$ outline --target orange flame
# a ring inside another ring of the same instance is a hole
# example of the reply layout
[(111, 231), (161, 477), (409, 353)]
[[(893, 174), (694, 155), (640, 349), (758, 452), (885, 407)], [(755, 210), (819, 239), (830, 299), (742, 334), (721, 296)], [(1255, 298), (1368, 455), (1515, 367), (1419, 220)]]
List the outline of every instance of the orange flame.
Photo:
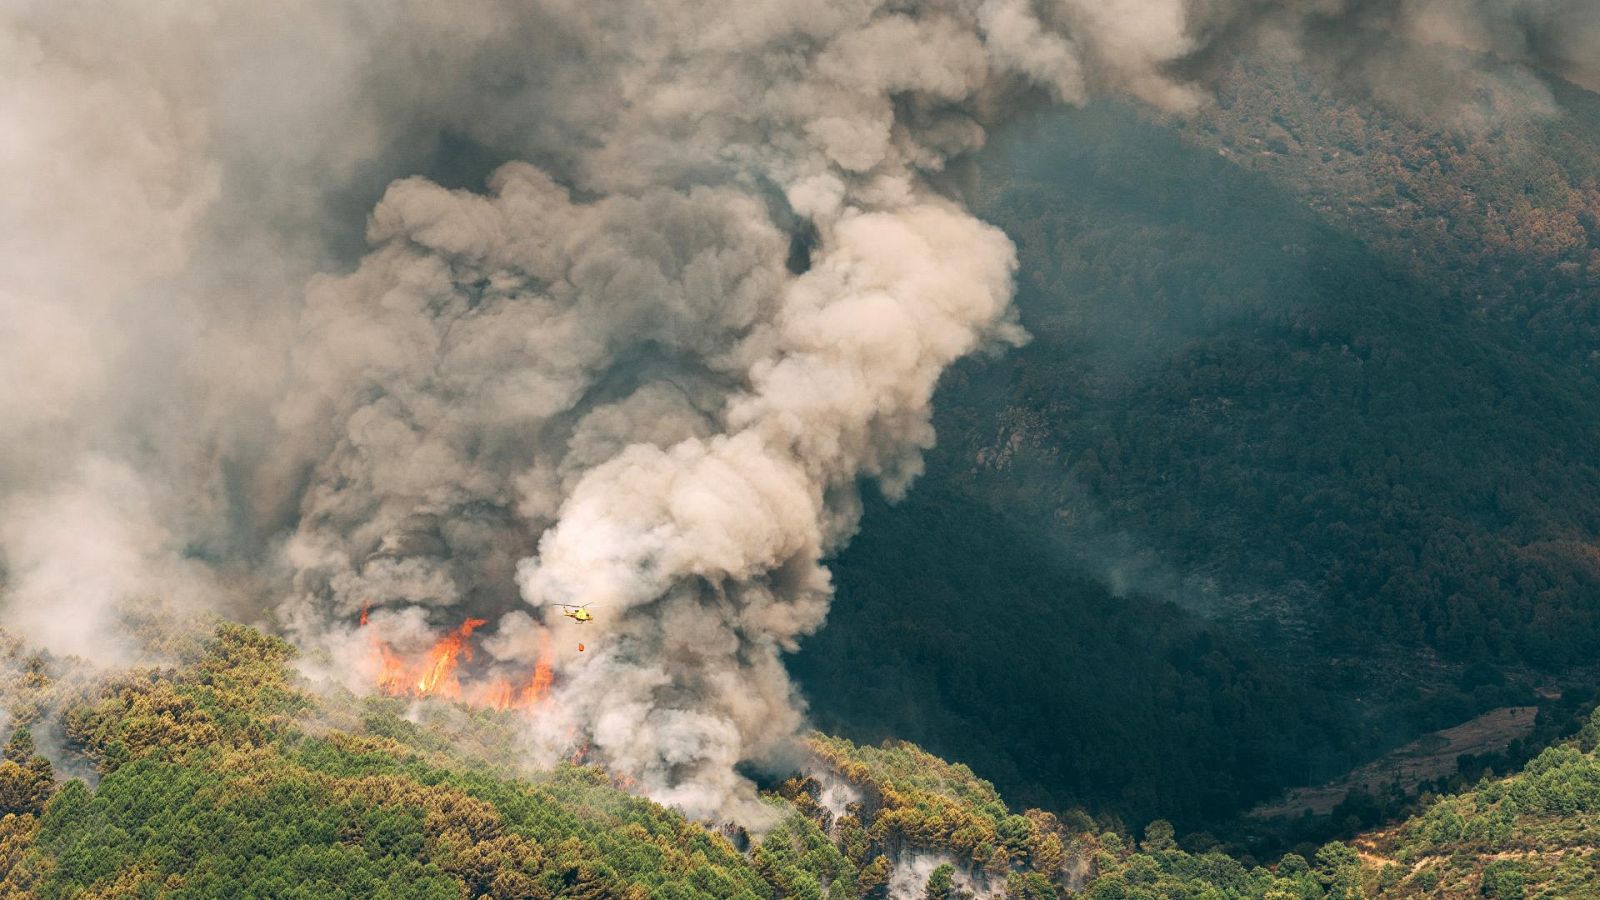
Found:
[(509, 709), (513, 706), (513, 692), (510, 682), (503, 678), (497, 678), (479, 687), (468, 701), (470, 705), (484, 707), (502, 711)]
[(537, 705), (544, 699), (553, 681), (553, 674), (549, 661), (549, 634), (541, 631), (538, 655), (533, 674), (521, 694), (522, 705), (529, 707)]
[[(520, 690), (506, 677), (498, 677), (463, 686), (458, 671), (462, 663), (472, 661), (474, 651), (469, 641), (476, 630), (487, 623), (485, 619), (467, 618), (462, 624), (439, 640), (418, 660), (408, 660), (374, 634), (372, 644), (379, 663), (378, 689), (387, 695), (400, 697), (439, 697), (465, 703), (471, 706), (499, 710), (534, 708), (545, 700), (554, 678), (549, 659), (548, 635), (541, 634), (538, 658), (531, 676)], [(366, 625), (366, 615), (363, 609), (362, 625)]]
[(427, 661), (416, 683), (418, 696), (440, 695), (452, 698), (460, 697), (460, 685), (454, 674), (461, 660), (471, 661), (472, 649), (466, 642), (476, 628), (486, 624), (486, 619), (467, 618), (458, 629), (436, 643), (427, 656)]
[(406, 685), (409, 680), (406, 676), (406, 666), (404, 661), (385, 644), (374, 639), (374, 648), (381, 658), (382, 672), (379, 682), (380, 688), (386, 693), (397, 695), (406, 693)]
[(521, 693), (521, 701), (523, 706), (533, 706), (544, 700), (553, 681), (553, 674), (550, 666), (546, 658), (541, 658), (536, 664), (534, 672), (528, 683)]
[(371, 602), (368, 600), (363, 603), (359, 618), (359, 625), (362, 627), (368, 626), (368, 622)]

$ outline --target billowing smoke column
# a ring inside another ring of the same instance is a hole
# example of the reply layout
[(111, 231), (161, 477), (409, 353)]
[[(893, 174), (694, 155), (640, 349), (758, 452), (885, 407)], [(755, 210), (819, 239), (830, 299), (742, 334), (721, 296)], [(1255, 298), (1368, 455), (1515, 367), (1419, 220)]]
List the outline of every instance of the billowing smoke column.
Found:
[(599, 621), (582, 632), (593, 650), (578, 658), (574, 634), (563, 635), (556, 693), (533, 729), (556, 753), (576, 739), (663, 799), (700, 814), (727, 813), (743, 782), (733, 765), (779, 752), (801, 721), (779, 654), (823, 621), (831, 591), (820, 558), (854, 529), (861, 477), (903, 490), (932, 439), (928, 403), (942, 369), (981, 346), (1021, 339), (1008, 313), (1014, 262), (1011, 243), (927, 185), (948, 161), (981, 145), (987, 107), (1006, 108), (1035, 82), (1070, 98), (1082, 89), (1080, 55), (1024, 4), (925, 3), (913, 16), (883, 4), (662, 8), (634, 16), (586, 5), (570, 31), (591, 41), (580, 54), (613, 79), (615, 114), (580, 139), (596, 148), (569, 172), (514, 162), (496, 171), (484, 196), (410, 179), (393, 185), (372, 216), (369, 237), (379, 248), (352, 275), (319, 283), (310, 294), (307, 337), (295, 350), (300, 387), (284, 410), (290, 432), (335, 422), (334, 448), (317, 466), (289, 554), (299, 574), (292, 619), (306, 642), (329, 640), (328, 621), (376, 601), (375, 627), (420, 605), (494, 607), (512, 585), (538, 611), (507, 614), (490, 648), (502, 659), (535, 652), (532, 640), (551, 603), (593, 603)]
[[(862, 479), (905, 491), (932, 441), (928, 403), (941, 371), (961, 356), (1023, 339), (1009, 312), (1014, 260), (1009, 240), (965, 211), (945, 189), (993, 125), (1033, 105), (1123, 90), (1170, 109), (1196, 106), (1204, 94), (1173, 73), (1203, 71), (1207, 55), (1262, 27), (1304, 34), (1354, 23), (1469, 44), (1590, 78), (1600, 36), (1592, 3), (1192, 3), (1185, 0), (488, 0), (443, 6), (422, 0), (168, 5), (114, 0), (95, 8), (20, 0), (0, 11), (0, 184), (9, 198), (0, 215), (0, 406), (9, 430), (0, 457), (6, 620), (56, 648), (103, 656), (121, 598), (152, 593), (269, 615), (308, 649), (312, 666), (366, 690), (382, 682), (375, 646), (420, 647), (469, 615), (490, 620), (478, 635), (492, 667), (555, 666), (552, 694), (532, 712), (530, 750), (546, 759), (581, 745), (661, 798), (698, 815), (738, 815), (751, 790), (735, 766), (780, 756), (803, 716), (779, 657), (824, 620), (831, 589), (820, 560), (856, 527)], [(410, 176), (391, 182), (366, 223), (367, 255), (349, 264), (336, 223), (349, 196), (424, 167), (451, 136), (503, 161), (481, 194)], [(552, 613), (553, 603), (592, 603), (598, 622), (579, 627)]]

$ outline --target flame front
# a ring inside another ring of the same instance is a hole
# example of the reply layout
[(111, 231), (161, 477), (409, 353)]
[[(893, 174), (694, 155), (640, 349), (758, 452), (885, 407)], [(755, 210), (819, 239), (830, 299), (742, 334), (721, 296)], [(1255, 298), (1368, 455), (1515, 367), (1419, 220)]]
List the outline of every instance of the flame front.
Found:
[(435, 644), (427, 655), (427, 661), (417, 682), (416, 687), (418, 696), (443, 696), (454, 699), (461, 696), (461, 685), (454, 675), (462, 659), (471, 661), (473, 651), (467, 642), (476, 628), (487, 623), (484, 619), (467, 618), (460, 627)]
[[(541, 635), (538, 659), (531, 674), (520, 689), (509, 678), (499, 677), (464, 685), (458, 673), (461, 664), (473, 660), (473, 649), (470, 642), (474, 632), (486, 623), (485, 619), (467, 618), (463, 623), (436, 642), (420, 658), (408, 659), (376, 635), (372, 634), (372, 646), (379, 665), (377, 688), (387, 695), (399, 697), (439, 697), (464, 703), (471, 706), (500, 710), (533, 708), (545, 699), (553, 682), (547, 635)], [(359, 621), (362, 627), (368, 627), (368, 610), (364, 607)]]
[(549, 632), (540, 632), (540, 638), (538, 656), (532, 676), (519, 697), (523, 706), (535, 706), (545, 698), (553, 681), (553, 674), (549, 661)]

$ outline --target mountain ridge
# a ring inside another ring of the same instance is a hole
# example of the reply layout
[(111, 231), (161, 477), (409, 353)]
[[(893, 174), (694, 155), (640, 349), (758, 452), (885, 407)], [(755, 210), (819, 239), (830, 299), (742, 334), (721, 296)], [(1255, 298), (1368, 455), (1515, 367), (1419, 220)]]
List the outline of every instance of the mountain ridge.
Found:
[[(1221, 853), (1201, 835), (1176, 836), (1164, 819), (1143, 826), (1139, 840), (1075, 811), (1015, 810), (974, 771), (897, 740), (869, 747), (819, 734), (807, 739), (812, 764), (765, 792), (772, 815), (758, 834), (730, 824), (696, 823), (629, 792), (628, 779), (573, 761), (542, 771), (521, 769), (512, 756), (519, 716), (436, 701), (312, 693), (294, 671), (292, 646), (242, 625), (223, 624), (166, 640), (173, 665), (94, 677), (10, 642), (0, 696), (15, 711), (0, 771), (0, 897), (199, 896), (282, 897), (961, 897), (1053, 898), (1077, 892), (1092, 898), (1458, 896), (1469, 890), (1503, 898), (1600, 889), (1600, 869), (1589, 864), (1600, 827), (1600, 711), (1575, 737), (1544, 750), (1521, 772), (1439, 798), (1399, 826), (1324, 845), (1308, 855), (1286, 854), (1269, 868)], [(77, 777), (60, 783), (32, 735), (59, 718), (66, 738), (50, 755), (94, 765), (95, 785)]]

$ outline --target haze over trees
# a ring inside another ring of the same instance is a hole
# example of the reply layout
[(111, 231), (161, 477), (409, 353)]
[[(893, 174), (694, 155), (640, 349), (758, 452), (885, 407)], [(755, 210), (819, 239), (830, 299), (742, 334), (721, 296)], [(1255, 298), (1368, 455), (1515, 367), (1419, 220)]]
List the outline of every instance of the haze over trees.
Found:
[[(1012, 792), (1044, 791), (1101, 810), (1214, 824), (1280, 786), (1320, 782), (1422, 732), (1458, 723), (1483, 710), (1593, 688), (1591, 648), (1600, 642), (1600, 561), (1592, 547), (1600, 526), (1600, 385), (1592, 354), (1600, 244), (1600, 98), (1556, 79), (1515, 81), (1524, 94), (1502, 97), (1487, 76), (1420, 99), (1381, 96), (1337, 71), (1256, 54), (1224, 77), (1215, 108), (1171, 122), (1114, 104), (1043, 118), (1002, 136), (983, 166), (977, 206), (1020, 244), (1019, 304), (1032, 343), (998, 358), (970, 360), (947, 374), (935, 403), (939, 441), (916, 495), (900, 508), (872, 507), (857, 543), (836, 561), (841, 597), (829, 627), (794, 661), (824, 725), (869, 739), (889, 735), (878, 713), (938, 751), (972, 761)], [(1506, 74), (1491, 61), (1439, 48), (1417, 52), (1416, 68)], [(828, 674), (844, 659), (884, 658), (865, 700)], [(1093, 712), (1096, 729), (1075, 728), (1057, 705)], [(1192, 740), (1169, 736), (1179, 720)]]

